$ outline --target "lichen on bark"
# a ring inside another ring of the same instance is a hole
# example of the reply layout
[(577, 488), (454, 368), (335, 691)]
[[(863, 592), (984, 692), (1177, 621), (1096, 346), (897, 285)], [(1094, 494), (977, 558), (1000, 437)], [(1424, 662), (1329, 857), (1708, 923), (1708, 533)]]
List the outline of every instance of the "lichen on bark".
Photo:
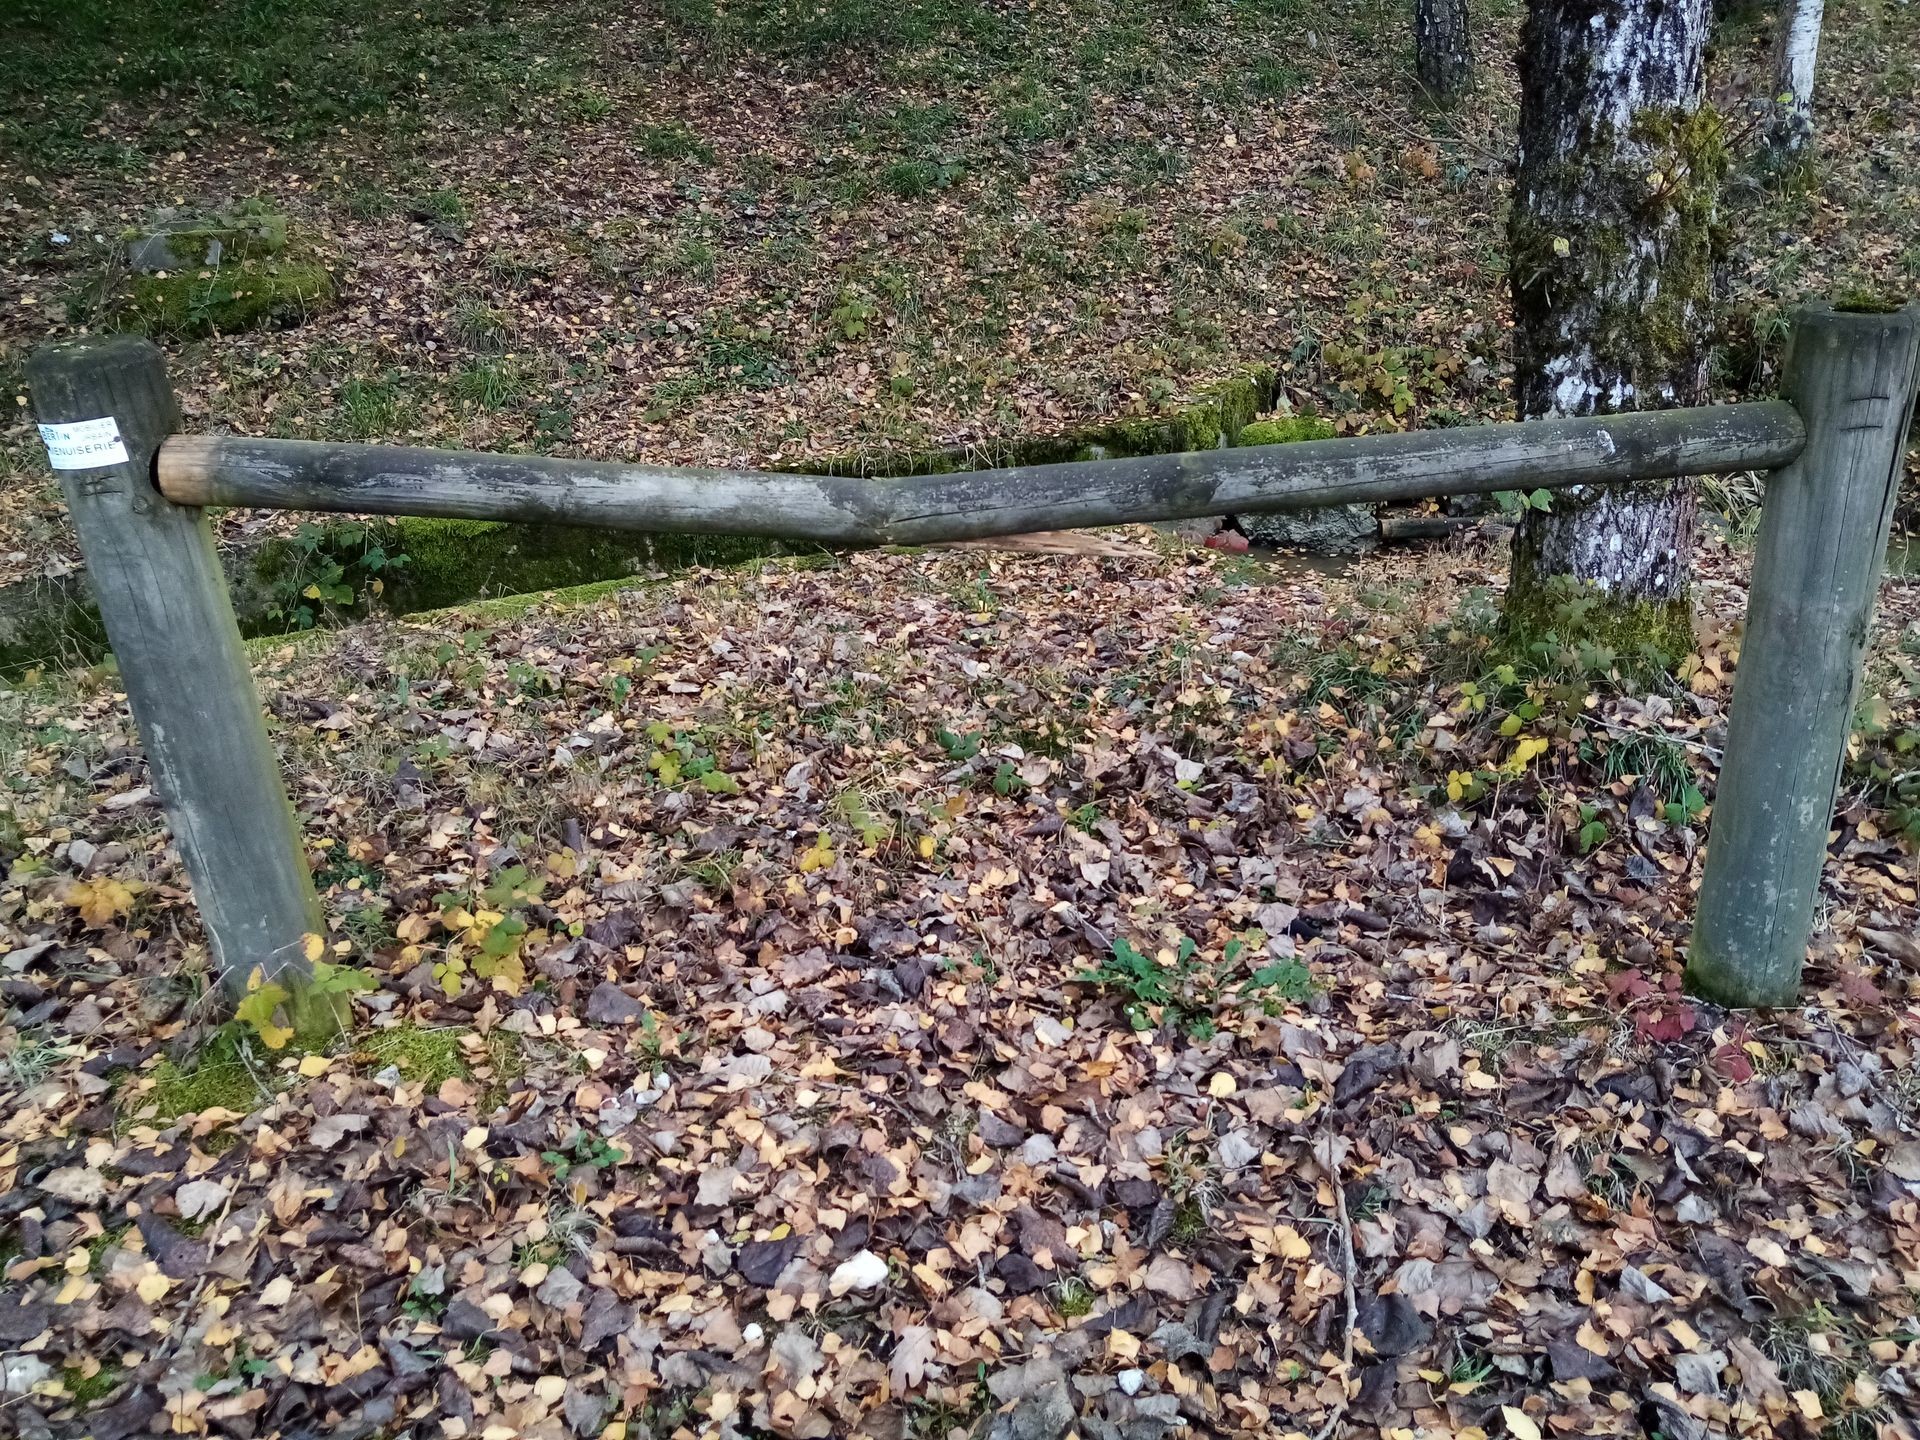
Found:
[[(1523, 36), (1520, 147), (1509, 227), (1515, 323), (1516, 396), (1522, 417), (1573, 416), (1700, 403), (1705, 394), (1714, 267), (1723, 243), (1716, 208), (1728, 161), (1722, 119), (1702, 103), (1705, 0), (1535, 0)], [(1597, 635), (1642, 628), (1647, 602), (1666, 615), (1687, 605), (1694, 517), (1691, 487), (1662, 483), (1627, 487), (1580, 487), (1557, 494), (1551, 511), (1527, 511), (1516, 538), (1508, 612), (1515, 630), (1542, 611), (1542, 587), (1561, 574), (1594, 586), (1598, 602), (1585, 610)]]

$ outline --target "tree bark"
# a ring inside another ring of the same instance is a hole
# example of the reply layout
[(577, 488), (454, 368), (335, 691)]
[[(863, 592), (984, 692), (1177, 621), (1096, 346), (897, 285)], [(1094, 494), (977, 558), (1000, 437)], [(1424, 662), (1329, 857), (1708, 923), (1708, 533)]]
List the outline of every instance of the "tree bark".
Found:
[(1775, 159), (1788, 159), (1803, 153), (1812, 139), (1812, 100), (1816, 63), (1823, 20), (1824, 0), (1783, 0), (1776, 48), (1775, 113), (1770, 139)]
[[(1532, 0), (1522, 38), (1519, 149), (1509, 226), (1517, 399), (1521, 417), (1574, 416), (1699, 403), (1705, 395), (1717, 196), (1727, 163), (1720, 119), (1702, 106), (1707, 0)], [(1695, 512), (1693, 490), (1683, 482), (1560, 493), (1549, 512), (1528, 510), (1516, 535), (1506, 621), (1518, 639), (1546, 630), (1635, 652), (1649, 648), (1675, 659), (1691, 646), (1689, 586)]]
[(1469, 14), (1465, 0), (1414, 0), (1414, 37), (1416, 72), (1420, 84), (1432, 98), (1443, 103), (1452, 103), (1471, 89), (1474, 81), (1474, 62)]

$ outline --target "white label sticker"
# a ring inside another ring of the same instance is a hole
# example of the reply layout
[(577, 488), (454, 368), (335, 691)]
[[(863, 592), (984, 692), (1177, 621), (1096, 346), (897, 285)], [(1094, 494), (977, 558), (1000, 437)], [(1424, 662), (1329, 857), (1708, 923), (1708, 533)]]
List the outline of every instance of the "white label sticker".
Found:
[(104, 467), (128, 462), (129, 457), (114, 417), (57, 424), (43, 424), (38, 427), (53, 468), (57, 470), (79, 470)]

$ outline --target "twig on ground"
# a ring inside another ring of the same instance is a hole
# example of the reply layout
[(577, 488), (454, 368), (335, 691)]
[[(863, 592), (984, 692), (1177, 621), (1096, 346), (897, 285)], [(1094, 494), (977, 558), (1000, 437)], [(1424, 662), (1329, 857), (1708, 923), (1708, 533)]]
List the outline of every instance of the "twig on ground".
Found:
[(1333, 1191), (1339, 1226), (1338, 1230), (1343, 1260), (1342, 1272), (1347, 1323), (1343, 1348), (1342, 1383), (1341, 1398), (1315, 1435), (1313, 1440), (1328, 1440), (1344, 1418), (1349, 1405), (1351, 1373), (1354, 1356), (1355, 1336), (1359, 1328), (1355, 1279), (1356, 1263), (1340, 1165), (1332, 1134), (1328, 1129), (1314, 1146), (1316, 1156), (1329, 1178)]
[[(1681, 748), (1699, 753), (1717, 760), (1722, 757), (1722, 751), (1703, 742), (1690, 740), (1664, 733), (1659, 733), (1659, 738)], [(1586, 716), (1583, 723), (1598, 726), (1611, 732), (1631, 736), (1643, 736), (1653, 732), (1619, 723), (1599, 716)]]

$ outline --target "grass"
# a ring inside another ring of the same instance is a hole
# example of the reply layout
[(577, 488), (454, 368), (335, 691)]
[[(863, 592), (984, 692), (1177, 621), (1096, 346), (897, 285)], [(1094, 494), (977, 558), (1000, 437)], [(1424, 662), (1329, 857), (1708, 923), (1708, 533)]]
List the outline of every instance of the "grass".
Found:
[(412, 409), (411, 397), (398, 374), (390, 373), (374, 379), (356, 378), (346, 381), (340, 388), (338, 399), (339, 424), (348, 439), (367, 440), (397, 437)]
[[(308, 0), (182, 0), (160, 5), (138, 0), (17, 0), (8, 10), (8, 43), (0, 49), (0, 151), (13, 150), (38, 166), (127, 165), (149, 146), (171, 146), (191, 126), (244, 126), (281, 141), (304, 141), (345, 128), (400, 131), (427, 106), (458, 111), (502, 111), (528, 95), (564, 91), (569, 82), (566, 66), (531, 59), (573, 55), (569, 6), (526, 7), (503, 0), (420, 0), (404, 6), (349, 0), (319, 7)], [(119, 107), (132, 107), (145, 131), (114, 117)]]
[(714, 149), (682, 122), (642, 124), (635, 132), (635, 143), (641, 153), (652, 158), (667, 160), (691, 160), (703, 165), (712, 163), (715, 158)]
[(1062, 1317), (1072, 1319), (1087, 1315), (1093, 1308), (1097, 1294), (1091, 1285), (1081, 1277), (1070, 1276), (1055, 1283), (1049, 1292), (1055, 1308)]
[(501, 410), (511, 405), (530, 388), (531, 378), (522, 367), (509, 360), (485, 360), (465, 367), (454, 376), (452, 389), (458, 399), (485, 410)]

